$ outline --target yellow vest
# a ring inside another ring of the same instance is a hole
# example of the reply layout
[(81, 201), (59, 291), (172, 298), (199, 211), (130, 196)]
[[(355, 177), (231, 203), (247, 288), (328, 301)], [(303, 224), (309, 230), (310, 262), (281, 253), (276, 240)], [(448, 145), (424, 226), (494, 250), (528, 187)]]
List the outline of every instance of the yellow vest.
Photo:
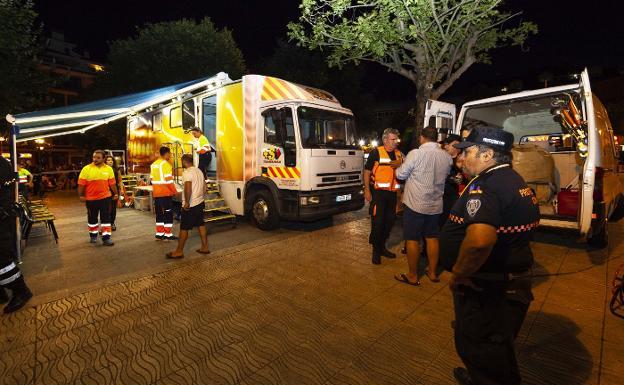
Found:
[(167, 161), (161, 158), (152, 163), (150, 171), (151, 184), (153, 185), (153, 196), (157, 197), (174, 196), (177, 192), (174, 185), (172, 170), (172, 165)]

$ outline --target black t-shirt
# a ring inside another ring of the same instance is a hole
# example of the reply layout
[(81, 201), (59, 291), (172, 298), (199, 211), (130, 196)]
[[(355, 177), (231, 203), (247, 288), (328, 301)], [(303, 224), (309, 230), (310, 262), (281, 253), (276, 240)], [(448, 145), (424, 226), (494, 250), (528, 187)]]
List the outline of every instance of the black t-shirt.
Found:
[(483, 223), (491, 225), (497, 229), (498, 239), (490, 255), (478, 272), (503, 273), (524, 271), (533, 265), (533, 256), (529, 246), (532, 234), (539, 221), (539, 210), (535, 196), (520, 175), (507, 165), (493, 167), (483, 172), (466, 187), (463, 193), (454, 205), (440, 235), (440, 250), (441, 264), (450, 272), (457, 259), (460, 247), (466, 233), (466, 229), (470, 224)]
[[(377, 147), (370, 152), (365, 165), (365, 169), (371, 171), (373, 170), (374, 164), (380, 160), (379, 151)], [(388, 153), (389, 157), (392, 161), (396, 160), (396, 156), (394, 151)]]

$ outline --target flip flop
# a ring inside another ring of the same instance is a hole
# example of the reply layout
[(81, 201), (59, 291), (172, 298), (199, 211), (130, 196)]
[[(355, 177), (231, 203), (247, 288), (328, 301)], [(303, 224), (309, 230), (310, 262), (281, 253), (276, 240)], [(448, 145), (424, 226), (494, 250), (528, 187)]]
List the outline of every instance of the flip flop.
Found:
[(197, 249), (196, 252), (202, 254), (210, 254), (210, 251), (201, 251), (201, 249)]
[(399, 281), (399, 282), (414, 286), (418, 286), (420, 285), (420, 281), (412, 282), (409, 279), (406, 274), (402, 273), (400, 275), (396, 275), (394, 276), (395, 280)]
[(173, 257), (172, 252), (168, 252), (167, 254), (166, 252), (166, 258), (171, 259), (179, 259), (184, 258), (184, 255), (178, 256), (174, 256)]
[(439, 283), (440, 281), (439, 277), (433, 278), (429, 275), (429, 271), (427, 268), (425, 274), (430, 281), (434, 283)]

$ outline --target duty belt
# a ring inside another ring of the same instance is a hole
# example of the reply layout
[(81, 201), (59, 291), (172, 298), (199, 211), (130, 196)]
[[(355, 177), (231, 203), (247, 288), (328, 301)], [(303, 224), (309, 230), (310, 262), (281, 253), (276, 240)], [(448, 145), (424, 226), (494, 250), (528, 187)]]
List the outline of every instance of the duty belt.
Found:
[(529, 278), (533, 276), (532, 270), (529, 269), (524, 271), (519, 272), (507, 273), (496, 273), (480, 272), (472, 274), (470, 277), (473, 278), (490, 281), (511, 281), (515, 279), (525, 278)]

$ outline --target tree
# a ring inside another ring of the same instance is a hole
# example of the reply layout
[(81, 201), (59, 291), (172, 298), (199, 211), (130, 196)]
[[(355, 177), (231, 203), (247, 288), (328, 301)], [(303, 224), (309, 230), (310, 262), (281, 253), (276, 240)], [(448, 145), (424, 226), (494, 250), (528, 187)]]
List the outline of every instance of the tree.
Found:
[(45, 75), (38, 71), (39, 57), (43, 46), (39, 43), (40, 29), (36, 24), (37, 13), (33, 10), (33, 4), (31, 0), (0, 0), (0, 25), (2, 25), (2, 33), (0, 33), (0, 78), (2, 82), (0, 89), (0, 112), (3, 122), (5, 114), (21, 112), (40, 107), (46, 104), (45, 93), (49, 84)]
[(109, 70), (98, 78), (94, 87), (94, 93), (99, 97), (116, 95), (160, 87), (213, 75), (222, 71), (226, 72), (234, 79), (239, 77), (246, 71), (242, 53), (236, 44), (230, 31), (226, 29), (218, 30), (208, 17), (201, 21), (183, 20), (150, 24), (137, 29), (138, 36), (115, 41), (111, 44), (107, 62)]
[[(198, 22), (191, 20), (183, 20), (150, 24), (137, 29), (137, 36), (112, 42), (107, 59), (107, 72), (97, 77), (88, 99), (96, 99), (152, 89), (214, 75), (222, 71), (228, 73), (231, 79), (239, 78), (245, 71), (244, 58), (228, 29), (218, 30), (208, 17)], [(100, 145), (109, 148), (125, 148), (125, 120), (112, 123), (105, 127), (94, 129), (88, 137), (79, 136), (75, 137), (75, 144), (88, 140), (88, 146)]]
[(305, 47), (327, 51), (329, 64), (341, 66), (345, 63), (366, 61), (375, 62), (404, 77), (413, 83), (416, 89), (415, 122), (417, 129), (412, 139), (412, 147), (416, 146), (419, 132), (422, 128), (427, 99), (438, 99), (474, 62), (490, 63), (489, 50), (506, 45), (522, 45), (529, 35), (537, 32), (537, 26), (530, 22), (520, 22), (514, 27), (503, 27), (520, 13), (512, 14), (499, 10), (504, 0), (302, 0), (300, 7), (302, 12), (298, 22), (288, 24), (289, 36)]

